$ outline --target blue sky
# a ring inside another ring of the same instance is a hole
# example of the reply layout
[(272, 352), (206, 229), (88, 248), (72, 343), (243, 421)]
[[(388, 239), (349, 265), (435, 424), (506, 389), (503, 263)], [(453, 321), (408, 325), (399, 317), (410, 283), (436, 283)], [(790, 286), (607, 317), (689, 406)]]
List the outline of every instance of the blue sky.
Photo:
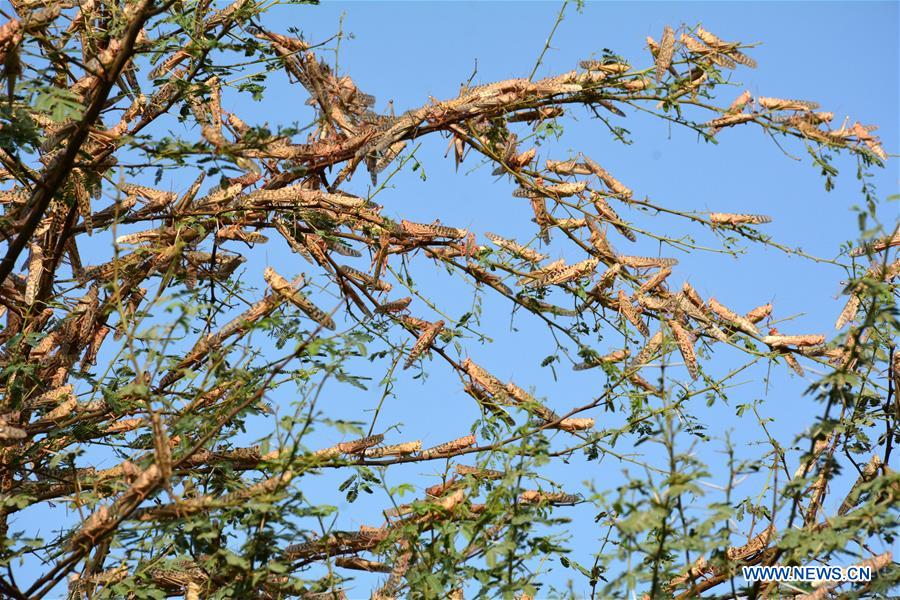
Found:
[[(700, 24), (725, 39), (762, 43), (748, 52), (760, 64), (757, 70), (740, 69), (732, 76), (736, 86), (721, 93), (719, 104), (727, 104), (745, 88), (757, 95), (816, 100), (836, 117), (879, 125), (884, 148), (891, 154), (898, 151), (898, 2), (702, 3), (589, 2), (580, 14), (570, 5), (536, 76), (562, 73), (609, 48), (638, 65), (650, 63), (644, 37), (659, 38), (665, 25)], [(634, 145), (619, 145), (587, 111), (576, 109), (564, 120), (564, 136), (539, 147), (538, 160), (565, 159), (577, 151), (586, 152), (642, 197), (675, 209), (765, 213), (775, 220), (764, 229), (785, 244), (828, 259), (838, 258), (841, 245), (859, 234), (851, 205), (860, 202), (855, 160), (839, 157), (837, 187), (829, 193), (801, 144), (789, 142), (781, 149), (758, 128), (723, 130), (718, 145), (706, 144), (690, 131), (634, 112), (616, 122), (630, 129)], [(338, 65), (362, 90), (379, 98), (375, 110), (384, 111), (390, 99), (398, 113), (436, 99), (452, 98), (477, 67), (474, 83), (528, 76), (560, 8), (559, 2), (326, 2), (319, 6), (280, 6), (263, 21), (274, 32), (297, 26), (309, 42), (324, 42), (344, 24)], [(783, 332), (832, 334), (834, 321), (842, 306), (840, 268), (793, 258), (773, 250), (753, 247), (739, 261), (723, 254), (661, 251), (682, 261), (669, 280), (673, 288), (688, 280), (705, 297), (712, 295), (740, 312), (772, 300)], [(470, 157), (456, 173), (452, 159), (444, 159), (445, 138), (424, 139), (416, 155), (428, 176), (406, 169), (376, 198), (388, 216), (469, 228), (485, 243), (484, 232), (530, 237), (533, 229), (527, 207), (511, 196), (512, 183), (490, 176), (491, 168)], [(513, 379), (561, 413), (597, 396), (605, 381), (599, 370), (573, 374), (563, 363), (556, 377), (539, 363), (553, 350), (553, 340), (541, 324), (520, 313), (511, 332), (508, 301), (485, 298), (481, 326), (494, 343), (467, 342), (467, 354), (503, 380)], [(728, 403), (706, 407), (702, 396), (692, 400), (691, 411), (701, 415), (714, 441), (694, 450), (714, 467), (710, 483), (718, 482), (721, 439), (727, 430), (741, 444), (755, 444), (765, 437), (752, 417), (737, 418), (736, 404), (761, 398), (761, 413), (774, 419), (769, 430), (786, 446), (819, 409), (803, 392), (809, 383), (776, 364), (766, 386), (766, 364), (739, 378)], [(379, 427), (398, 424), (385, 443), (421, 439), (426, 447), (467, 433), (479, 410), (442, 362), (426, 361), (427, 380), (413, 379), (414, 369), (401, 376), (379, 417)], [(303, 89), (286, 85), (279, 71), (260, 103), (226, 94), (224, 105), (252, 123), (284, 124), (309, 122)], [(457, 318), (472, 307), (472, 292), (421, 256), (415, 271), (443, 311)], [(609, 487), (624, 466), (615, 460), (587, 463), (575, 458), (570, 465), (551, 466), (542, 473), (573, 491), (584, 491), (585, 480)], [(275, 241), (257, 251), (243, 276), (262, 289), (262, 266), (272, 265), (287, 277), (311, 268)], [(325, 395), (329, 413), (357, 419), (378, 402), (380, 389), (365, 393), (345, 386), (329, 386)], [(339, 503), (338, 529), (375, 523), (388, 500), (378, 495), (351, 504)], [(699, 245), (716, 246), (716, 240), (705, 231), (688, 229), (675, 220), (623, 210), (623, 217), (653, 231), (694, 234)], [(410, 476), (420, 490), (437, 482), (444, 465), (422, 463), (389, 470), (388, 483), (395, 485)], [(302, 485), (309, 502), (335, 503), (337, 485), (348, 473), (328, 473)], [(602, 530), (577, 525), (568, 543), (578, 561), (587, 564)], [(873, 178), (881, 197), (898, 193), (898, 166), (894, 159)], [(723, 374), (741, 363), (733, 352), (722, 352), (706, 364), (712, 374)], [(554, 560), (537, 580), (560, 587), (573, 575)], [(338, 432), (319, 428), (307, 442), (311, 449), (342, 441)], [(657, 254), (658, 244), (613, 241), (626, 254)], [(594, 507), (560, 509), (579, 523), (593, 525)], [(345, 189), (362, 195), (368, 191), (368, 176), (361, 171)], [(416, 300), (412, 314), (429, 320), (438, 316)], [(599, 425), (621, 423), (621, 415), (594, 413)], [(898, 214), (897, 202), (882, 207), (882, 218), (893, 223)], [(194, 174), (168, 182), (174, 190), (187, 188)], [(293, 395), (286, 390), (271, 397), (286, 408)], [(362, 578), (357, 593), (366, 596), (372, 579)], [(616, 348), (612, 338), (596, 343), (599, 350)], [(554, 255), (567, 255), (558, 242), (548, 250)], [(745, 496), (760, 493), (749, 481)], [(264, 434), (271, 421), (248, 435)], [(321, 54), (333, 64), (334, 54)]]
[[(648, 64), (645, 36), (659, 38), (664, 25), (701, 24), (724, 39), (762, 43), (749, 52), (760, 64), (757, 70), (739, 69), (733, 76), (735, 88), (722, 92), (721, 105), (748, 88), (754, 95), (814, 99), (839, 122), (845, 117), (877, 125), (888, 153), (898, 150), (897, 3), (588, 3), (581, 15), (570, 5), (536, 76), (564, 73), (608, 47), (636, 64)], [(591, 155), (640, 196), (677, 209), (765, 213), (775, 218), (764, 230), (783, 243), (831, 260), (838, 256), (842, 244), (859, 234), (850, 206), (860, 201), (855, 160), (840, 158), (837, 188), (829, 194), (802, 145), (787, 142), (782, 150), (760, 130), (746, 127), (721, 132), (718, 145), (705, 144), (691, 132), (642, 114), (618, 120), (632, 132), (633, 146), (618, 145), (586, 111), (575, 110), (565, 121), (562, 139), (540, 146), (538, 159), (565, 159), (578, 150)], [(334, 34), (343, 15), (343, 31), (354, 36), (340, 44), (339, 66), (361, 89), (378, 97), (377, 110), (384, 111), (390, 99), (398, 113), (429, 101), (454, 97), (477, 65), (476, 84), (529, 75), (559, 9), (560, 3), (423, 3), (326, 2), (318, 7), (283, 7), (268, 23), (276, 29), (297, 26), (312, 43)], [(830, 264), (816, 264), (766, 249), (752, 248), (739, 261), (719, 253), (673, 254), (682, 261), (669, 281), (675, 286), (688, 279), (701, 293), (742, 311), (772, 300), (783, 331), (832, 333), (833, 323), (844, 302), (840, 294), (844, 271)], [(481, 235), (486, 231), (529, 238), (533, 231), (527, 207), (510, 195), (513, 186), (470, 158), (456, 173), (451, 159), (443, 159), (446, 139), (424, 140), (416, 155), (427, 173), (426, 181), (407, 169), (377, 199), (387, 215), (468, 228)], [(600, 372), (572, 373), (560, 366), (557, 380), (539, 362), (553, 350), (553, 340), (543, 326), (520, 314), (510, 331), (509, 302), (485, 299), (482, 326), (494, 343), (467, 345), (468, 355), (498, 376), (532, 389), (558, 412), (584, 403), (599, 393), (604, 379)], [(694, 449), (713, 466), (712, 484), (722, 483), (721, 440), (726, 432), (752, 452), (765, 452), (764, 435), (753, 417), (737, 418), (736, 404), (762, 399), (761, 414), (774, 419), (768, 430), (786, 446), (820, 408), (802, 393), (813, 376), (801, 379), (775, 364), (767, 387), (763, 380), (770, 368), (764, 364), (736, 379), (742, 384), (729, 392), (730, 402), (707, 408), (701, 396), (691, 406), (717, 440)], [(425, 383), (402, 376), (378, 419), (380, 424), (402, 423), (402, 435), (392, 431), (389, 440), (421, 439), (428, 446), (466, 433), (478, 410), (441, 362), (430, 361)], [(471, 292), (420, 258), (419, 282), (448, 314), (458, 316), (471, 307)], [(574, 459), (572, 464), (550, 467), (542, 473), (578, 492), (584, 481), (611, 486), (624, 465), (613, 460), (587, 464)], [(261, 119), (272, 123), (290, 120), (302, 95), (286, 87), (262, 100)], [(373, 522), (385, 499), (378, 497), (340, 506), (339, 528)], [(712, 235), (683, 228), (677, 221), (629, 212), (628, 217), (652, 230), (694, 233), (698, 244), (716, 246)], [(420, 488), (437, 482), (444, 465), (417, 464), (387, 475), (393, 485), (412, 475)], [(602, 530), (580, 525), (572, 528), (573, 557), (587, 564)], [(372, 396), (344, 390), (334, 400), (349, 415), (372, 404)], [(897, 192), (898, 169), (894, 160), (873, 179), (882, 197)], [(712, 373), (723, 374), (741, 363), (736, 353), (720, 352), (707, 365)], [(538, 581), (562, 587), (571, 575), (552, 560)], [(333, 486), (345, 476), (334, 473), (329, 486), (306, 488), (311, 499), (333, 502)], [(592, 524), (593, 506), (561, 510), (579, 524)], [(657, 254), (657, 244), (630, 245), (623, 240), (615, 242), (621, 252)], [(364, 194), (369, 184), (364, 173), (357, 175), (349, 189)], [(737, 493), (755, 497), (761, 483), (750, 481)], [(438, 317), (417, 301), (413, 313), (424, 318)], [(896, 202), (882, 210), (884, 220), (897, 220)], [(594, 414), (600, 425), (620, 422), (616, 415)], [(272, 265), (286, 259), (270, 246)], [(324, 440), (337, 441), (336, 434), (320, 431)], [(553, 244), (551, 254), (566, 252)]]

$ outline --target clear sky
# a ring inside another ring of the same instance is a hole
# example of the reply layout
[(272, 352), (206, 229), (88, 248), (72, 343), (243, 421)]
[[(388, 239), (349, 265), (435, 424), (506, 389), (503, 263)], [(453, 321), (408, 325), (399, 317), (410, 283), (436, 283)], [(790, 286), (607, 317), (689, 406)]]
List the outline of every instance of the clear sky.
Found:
[[(720, 103), (727, 103), (744, 88), (757, 95), (817, 100), (840, 121), (845, 117), (877, 125), (888, 153), (898, 151), (898, 3), (742, 3), (629, 3), (589, 2), (580, 15), (570, 4), (537, 76), (562, 73), (609, 48), (636, 64), (648, 64), (645, 36), (660, 37), (664, 25), (701, 24), (724, 39), (761, 43), (749, 53), (760, 63), (757, 70), (739, 69)], [(718, 145), (705, 144), (691, 132), (638, 113), (615, 121), (632, 131), (633, 146), (614, 143), (602, 124), (576, 109), (566, 121), (562, 139), (539, 147), (539, 160), (568, 158), (571, 152), (585, 151), (641, 196), (678, 209), (765, 213), (775, 219), (765, 230), (784, 243), (825, 258), (837, 258), (842, 244), (857, 237), (858, 227), (850, 206), (860, 201), (855, 159), (839, 159), (837, 188), (828, 194), (803, 145), (788, 143), (781, 149), (758, 128), (738, 128), (721, 132)], [(326, 2), (318, 7), (283, 7), (269, 23), (273, 28), (298, 27), (310, 42), (321, 42), (336, 31), (343, 15), (343, 31), (354, 36), (340, 44), (339, 69), (379, 100), (375, 110), (384, 111), (390, 99), (398, 113), (429, 101), (454, 97), (477, 66), (476, 83), (528, 76), (560, 8), (559, 2), (352, 2)], [(677, 288), (686, 278), (705, 296), (714, 295), (726, 305), (745, 311), (772, 300), (777, 318), (796, 318), (779, 326), (785, 333), (831, 332), (844, 300), (840, 295), (844, 271), (832, 265), (820, 265), (753, 247), (740, 261), (721, 254), (674, 254), (682, 261), (669, 281)], [(529, 211), (511, 195), (512, 185), (469, 160), (456, 173), (451, 159), (443, 159), (447, 140), (430, 139), (416, 153), (427, 174), (427, 181), (407, 169), (377, 199), (387, 215), (468, 228), (480, 236), (487, 230), (511, 237), (533, 232)], [(508, 301), (486, 300), (482, 325), (494, 343), (468, 346), (469, 355), (498, 376), (534, 390), (559, 412), (586, 402), (600, 391), (604, 375), (594, 371), (574, 374), (561, 366), (557, 378), (539, 363), (555, 346), (546, 329), (526, 316), (517, 316), (511, 332)], [(729, 394), (730, 402), (707, 408), (701, 396), (690, 406), (717, 440), (695, 450), (714, 467), (711, 484), (721, 483), (721, 439), (727, 430), (739, 444), (754, 444), (766, 438), (753, 417), (736, 418), (736, 404), (762, 398), (761, 414), (774, 419), (769, 431), (786, 446), (820, 408), (802, 393), (815, 375), (800, 380), (782, 364), (773, 366), (768, 387), (763, 383), (769, 365), (748, 372)], [(431, 361), (427, 382), (402, 377), (379, 419), (380, 425), (402, 423), (402, 433), (390, 432), (390, 440), (421, 439), (426, 446), (465, 434), (478, 410), (441, 362)], [(575, 458), (569, 466), (548, 468), (544, 474), (581, 492), (585, 480), (611, 487), (624, 465), (612, 460), (586, 464)], [(421, 289), (427, 289), (446, 313), (457, 317), (471, 307), (471, 293), (431, 267), (418, 269)], [(594, 506), (560, 510), (575, 521), (570, 542), (575, 558), (587, 564), (602, 530), (592, 528)], [(296, 114), (297, 89), (286, 88), (263, 99), (260, 120), (284, 123)], [(340, 506), (339, 526), (352, 528), (376, 519), (384, 497)], [(419, 488), (435, 483), (443, 465), (422, 464), (388, 475), (394, 485), (407, 474), (416, 477)], [(630, 212), (625, 218), (671, 234), (686, 231), (680, 223)], [(372, 405), (372, 394), (358, 394), (345, 387), (332, 401), (353, 411)], [(882, 196), (898, 193), (898, 167), (895, 160), (874, 179)], [(572, 573), (551, 560), (539, 581), (563, 587)], [(723, 352), (708, 364), (713, 373), (725, 373), (741, 363), (734, 353)], [(621, 240), (619, 250), (635, 254), (660, 252), (654, 243), (634, 248)], [(311, 500), (331, 501), (334, 487), (306, 491)], [(367, 176), (361, 172), (350, 189), (363, 194), (367, 189)], [(699, 244), (716, 246), (711, 235), (692, 230)], [(897, 219), (897, 202), (881, 212), (889, 222)], [(413, 313), (424, 318), (437, 317), (417, 302)], [(758, 495), (760, 482), (748, 482), (743, 495)], [(597, 413), (598, 424), (621, 422), (618, 417)], [(288, 259), (270, 247), (271, 263)], [(332, 474), (332, 486), (346, 475)], [(627, 453), (628, 440), (618, 448)]]
[[(732, 76), (736, 87), (723, 93), (719, 104), (727, 104), (745, 88), (757, 95), (816, 100), (840, 122), (845, 117), (877, 125), (887, 153), (898, 152), (898, 2), (695, 2), (588, 2), (580, 14), (570, 4), (537, 77), (566, 72), (608, 47), (637, 65), (650, 63), (645, 36), (659, 37), (665, 25), (701, 24), (723, 39), (761, 43), (748, 52), (760, 64), (756, 70), (740, 69)], [(859, 230), (850, 206), (861, 201), (854, 159), (840, 158), (836, 190), (829, 192), (802, 145), (790, 142), (780, 148), (757, 127), (722, 131), (717, 145), (707, 144), (689, 131), (640, 113), (612, 119), (631, 130), (632, 146), (614, 143), (603, 125), (579, 108), (564, 120), (564, 136), (539, 148), (538, 160), (565, 159), (579, 150), (596, 159), (640, 196), (677, 209), (764, 213), (775, 220), (764, 229), (779, 241), (831, 260), (839, 256), (841, 245), (856, 238)], [(275, 32), (296, 26), (311, 43), (325, 42), (343, 26), (338, 69), (379, 100), (375, 110), (385, 113), (390, 99), (398, 113), (436, 99), (452, 98), (477, 67), (476, 84), (529, 75), (559, 10), (560, 2), (325, 2), (320, 6), (285, 6), (274, 9), (263, 23)], [(700, 292), (742, 312), (772, 300), (777, 318), (797, 317), (779, 326), (785, 333), (831, 333), (841, 306), (842, 268), (792, 258), (773, 250), (753, 247), (740, 261), (723, 254), (661, 252), (681, 260), (669, 282), (675, 288), (688, 279)], [(406, 169), (377, 198), (387, 216), (468, 228), (484, 243), (487, 230), (510, 238), (533, 232), (528, 209), (510, 194), (514, 186), (471, 158), (455, 171), (452, 158), (443, 159), (447, 140), (431, 136), (416, 153), (428, 176)], [(482, 326), (493, 343), (468, 342), (468, 355), (504, 380), (512, 379), (561, 412), (586, 403), (602, 389), (604, 375), (597, 370), (574, 374), (564, 364), (554, 373), (539, 364), (555, 347), (547, 329), (526, 315), (517, 315), (511, 331), (508, 301), (485, 299)], [(769, 431), (787, 446), (819, 410), (803, 393), (814, 374), (802, 380), (779, 363), (765, 386), (766, 365), (748, 372), (724, 402), (707, 408), (701, 396), (690, 401), (715, 440), (694, 449), (715, 467), (709, 483), (719, 483), (721, 439), (728, 430), (740, 444), (754, 444), (766, 438), (753, 417), (737, 418), (735, 405), (762, 398), (761, 413), (774, 419)], [(403, 374), (378, 418), (377, 430), (399, 423), (385, 443), (421, 439), (425, 447), (466, 434), (479, 411), (442, 362), (427, 361), (428, 379), (414, 378), (415, 369)], [(280, 71), (260, 103), (225, 95), (225, 106), (252, 123), (307, 124), (310, 114), (301, 87), (286, 86)], [(312, 503), (340, 501), (337, 528), (349, 529), (379, 522), (378, 514), (388, 501), (380, 494), (347, 505), (335, 487), (349, 475), (341, 471), (303, 482), (303, 492)], [(471, 290), (445, 276), (425, 258), (419, 258), (420, 284), (447, 314), (458, 317), (472, 307)], [(578, 493), (586, 480), (613, 486), (625, 465), (611, 459), (587, 463), (576, 457), (571, 464), (551, 467), (543, 473)], [(375, 379), (369, 392), (331, 385), (324, 394), (331, 415), (357, 419), (382, 396)], [(587, 564), (602, 532), (592, 524), (597, 507), (583, 506), (558, 511), (575, 519), (568, 544), (577, 560)], [(270, 263), (287, 277), (311, 268), (277, 242), (256, 251), (244, 275), (262, 289), (261, 267)], [(699, 245), (716, 246), (714, 237), (671, 220), (623, 210), (623, 217), (651, 230), (694, 234)], [(419, 490), (436, 483), (443, 465), (425, 463), (389, 470), (390, 485), (412, 476)], [(898, 192), (898, 165), (895, 159), (873, 179), (882, 197)], [(563, 588), (574, 573), (553, 560), (537, 580)], [(727, 373), (741, 358), (725, 351), (706, 364), (713, 374)], [(658, 254), (657, 244), (615, 242), (623, 254)], [(320, 429), (307, 442), (313, 449), (343, 440), (338, 432)], [(363, 195), (368, 189), (368, 175), (361, 171), (346, 189)], [(598, 425), (621, 423), (622, 416), (595, 412)], [(438, 316), (416, 300), (412, 314), (429, 320)], [(351, 598), (367, 595), (371, 579), (363, 577)], [(897, 220), (897, 202), (882, 208), (883, 219)], [(194, 175), (170, 182), (174, 189), (185, 189)], [(276, 403), (292, 399), (287, 391), (272, 395)], [(632, 440), (623, 439), (619, 447), (626, 453)], [(748, 483), (746, 496), (760, 493)], [(322, 53), (333, 64), (334, 54)]]

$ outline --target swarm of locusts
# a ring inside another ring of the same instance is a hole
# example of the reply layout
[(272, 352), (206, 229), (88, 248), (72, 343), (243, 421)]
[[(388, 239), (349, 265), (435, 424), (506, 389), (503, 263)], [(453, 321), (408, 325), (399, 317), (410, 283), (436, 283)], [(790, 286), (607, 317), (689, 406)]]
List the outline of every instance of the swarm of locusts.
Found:
[[(375, 112), (376, 101), (304, 39), (266, 28), (257, 2), (93, 2), (17, 0), (0, 34), (8, 112), (23, 130), (21, 147), (0, 149), (3, 257), (0, 267), (0, 395), (0, 531), (5, 539), (18, 513), (40, 503), (69, 505), (78, 518), (54, 541), (39, 575), (29, 582), (0, 573), (0, 595), (11, 598), (46, 598), (66, 580), (73, 598), (118, 597), (127, 586), (152, 585), (168, 594), (198, 599), (243, 589), (244, 597), (341, 597), (340, 585), (308, 586), (297, 577), (313, 565), (382, 574), (372, 598), (391, 598), (415, 588), (419, 537), (459, 526), (473, 534), (459, 560), (480, 561), (522, 510), (537, 512), (583, 503), (585, 498), (541, 479), (528, 489), (487, 464), (488, 453), (540, 432), (566, 437), (581, 448), (601, 435), (591, 411), (618, 389), (646, 401), (667, 395), (650, 373), (662, 360), (671, 360), (701, 385), (717, 385), (704, 371), (704, 357), (717, 346), (747, 347), (803, 375), (803, 363), (853, 370), (860, 336), (830, 343), (823, 334), (773, 328), (778, 309), (763, 296), (729, 306), (701, 294), (684, 279), (675, 256), (645, 256), (629, 248), (647, 233), (631, 208), (658, 209), (633, 182), (620, 182), (595, 156), (540, 156), (535, 131), (584, 106), (606, 120), (638, 107), (695, 109), (702, 116), (691, 125), (704, 135), (725, 137), (727, 127), (753, 126), (820, 148), (849, 151), (874, 164), (887, 158), (871, 126), (847, 121), (838, 126), (815, 102), (740, 94), (723, 108), (708, 100), (722, 70), (756, 66), (744, 44), (724, 41), (701, 27), (666, 28), (637, 67), (608, 56), (554, 76), (463, 86), (456, 98), (434, 99), (398, 115)], [(487, 420), (507, 432), (487, 440), (481, 428), (431, 447), (394, 429), (320, 447), (306, 447), (304, 417), (268, 448), (234, 446), (227, 438), (250, 415), (267, 415), (266, 391), (291, 377), (288, 366), (321, 340), (359, 326), (394, 332), (400, 369), (450, 369)], [(571, 399), (546, 399), (490, 372), (485, 346), (464, 347), (466, 324), (437, 314), (398, 273), (413, 259), (438, 264), (576, 342), (575, 323), (605, 324), (621, 333), (621, 343), (596, 353), (587, 346), (571, 367), (606, 372), (608, 395), (580, 407)], [(297, 496), (302, 479), (323, 470), (383, 469), (410, 462), (452, 466), (454, 471), (413, 501), (385, 508), (383, 521), (348, 531), (293, 527), (294, 543), (255, 545), (253, 559), (222, 561), (222, 515)], [(517, 237), (481, 223), (469, 228), (403, 219), (358, 190), (368, 181), (374, 190), (408, 159), (413, 141), (445, 135), (456, 164), (487, 159), (496, 175), (514, 183), (514, 200), (533, 215), (533, 235)], [(316, 113), (304, 134), (251, 125), (227, 104), (236, 83), (214, 67), (218, 45), (236, 41), (285, 73)], [(660, 588), (674, 595), (694, 586), (701, 591), (727, 581), (728, 561), (765, 565), (777, 555), (778, 533), (771, 527), (714, 560), (701, 557)], [(291, 318), (307, 333), (295, 354), (267, 365), (268, 377), (239, 376), (229, 361), (259, 331)], [(867, 272), (846, 286), (849, 302), (836, 321), (839, 329), (858, 326), (871, 282), (890, 285), (900, 272), (900, 263), (884, 259), (900, 241), (896, 231), (853, 252), (872, 260)], [(163, 298), (180, 290), (203, 299), (199, 326), (185, 326), (172, 344), (144, 336)], [(228, 163), (228, 170), (199, 169), (185, 189), (164, 189), (130, 166), (166, 161), (180, 152)], [(212, 530), (192, 555), (163, 544), (145, 555), (122, 558), (121, 545), (148, 531), (179, 544), (173, 524), (196, 517)], [(795, 478), (809, 492), (801, 504), (808, 526), (828, 528), (818, 519), (826, 492), (819, 457), (833, 454), (841, 433), (835, 431)], [(749, 212), (684, 213), (695, 226), (755, 241), (766, 240), (757, 229), (773, 219)], [(256, 296), (234, 290), (250, 255), (281, 242), (295, 257), (264, 268)], [(190, 121), (189, 140), (154, 147), (144, 134), (175, 116)], [(32, 104), (23, 83), (39, 68), (57, 100)], [(79, 458), (102, 446), (113, 454), (113, 466), (99, 470)], [(848, 492), (844, 514), (859, 502), (858, 488), (888, 471), (874, 466)], [(1, 551), (7, 564), (27, 551), (9, 539)], [(578, 259), (558, 258), (561, 243), (575, 247)], [(513, 494), (498, 500), (499, 485), (511, 486)], [(109, 364), (118, 383), (108, 387)], [(447, 593), (462, 598), (461, 583)], [(60, 118), (62, 106), (78, 107)]]

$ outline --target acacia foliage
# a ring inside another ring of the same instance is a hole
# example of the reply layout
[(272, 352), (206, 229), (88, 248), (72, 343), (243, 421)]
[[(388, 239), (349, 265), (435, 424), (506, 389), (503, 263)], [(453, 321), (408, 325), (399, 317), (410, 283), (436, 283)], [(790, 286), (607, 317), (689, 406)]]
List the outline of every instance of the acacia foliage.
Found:
[[(586, 154), (537, 159), (537, 149), (572, 109), (587, 110), (614, 140), (627, 136), (613, 118), (634, 111), (650, 112), (711, 140), (725, 127), (754, 127), (806, 147), (830, 183), (832, 153), (856, 155), (862, 173), (888, 158), (869, 126), (834, 121), (813, 102), (741, 94), (720, 104), (725, 71), (754, 65), (750, 50), (698, 27), (667, 28), (630, 62), (607, 51), (568, 73), (464, 87), (456, 98), (429, 101), (400, 115), (377, 113), (372, 99), (296, 33), (271, 30), (263, 2), (17, 2), (0, 35), (8, 94), (2, 105), (2, 263), (0, 479), (4, 597), (37, 598), (56, 595), (66, 580), (71, 597), (340, 597), (354, 572), (374, 572), (372, 596), (553, 595), (535, 565), (558, 559), (594, 597), (791, 594), (827, 597), (833, 587), (744, 586), (739, 566), (840, 560), (873, 565), (878, 576), (868, 585), (838, 588), (849, 596), (882, 593), (899, 579), (888, 548), (896, 538), (898, 478), (888, 466), (897, 435), (896, 275), (897, 226), (869, 227), (848, 268), (847, 303), (832, 335), (771, 329), (779, 308), (750, 297), (740, 309), (667, 282), (679, 268), (674, 257), (634, 255), (627, 246), (647, 238), (674, 252), (699, 250), (653, 227), (662, 212), (720, 235), (728, 251), (741, 241), (799, 254), (762, 233), (767, 215), (674, 211), (643, 196)], [(692, 397), (719, 398), (743, 365), (716, 379), (703, 366), (721, 347), (775, 368), (816, 369), (810, 393), (823, 403), (820, 418), (797, 426), (796, 453), (775, 443), (762, 457), (725, 444), (730, 476), (724, 497), (709, 496), (699, 483), (709, 470), (680, 438), (711, 442), (685, 415)], [(377, 205), (393, 172), (417, 164), (410, 141), (444, 135), (456, 162), (482, 160), (517, 185), (514, 195), (533, 216), (533, 237), (516, 240), (442, 224), (412, 222)], [(549, 398), (491, 374), (475, 314), (452, 319), (410, 276), (412, 264), (447, 270), (483, 295), (497, 295), (551, 330), (574, 369), (598, 369), (604, 382), (600, 395), (589, 399)], [(375, 415), (404, 368), (452, 371), (483, 415), (456, 439), (423, 449), (419, 432), (393, 427), (376, 432), (376, 419), (337, 420), (320, 392), (327, 381), (364, 385), (354, 369), (362, 355), (384, 370), (385, 393), (373, 392)], [(316, 118), (304, 128), (249, 126), (256, 118), (229, 111), (228, 93), (264, 94), (265, 77), (285, 77), (307, 96)], [(383, 486), (384, 518), (351, 531), (331, 528), (334, 503), (311, 501), (316, 480), (336, 470), (346, 477), (332, 495), (350, 500)], [(580, 453), (589, 461), (624, 460), (637, 467), (614, 489), (565, 490), (542, 475)], [(602, 544), (588, 562), (564, 547), (567, 508), (588, 504)], [(240, 265), (262, 245), (281, 240), (297, 257), (254, 278)], [(389, 487), (387, 475), (407, 463), (433, 465), (445, 474), (428, 489), (420, 479)], [(69, 514), (51, 534), (27, 518), (39, 510)], [(163, 172), (175, 169), (191, 183), (176, 193), (154, 185)], [(766, 473), (755, 493), (740, 498), (734, 480), (753, 471)], [(877, 224), (877, 199), (865, 185), (862, 216)], [(335, 444), (316, 448), (307, 442), (316, 431), (334, 431)], [(288, 407), (273, 407), (268, 399), (285, 388), (295, 397)], [(823, 510), (831, 496), (844, 498), (836, 513)], [(350, 187), (367, 176), (372, 184), (364, 195)], [(37, 576), (16, 577), (24, 560)], [(550, 260), (561, 246), (572, 259)], [(640, 455), (647, 441), (662, 452)], [(240, 76), (248, 64), (265, 70)]]

